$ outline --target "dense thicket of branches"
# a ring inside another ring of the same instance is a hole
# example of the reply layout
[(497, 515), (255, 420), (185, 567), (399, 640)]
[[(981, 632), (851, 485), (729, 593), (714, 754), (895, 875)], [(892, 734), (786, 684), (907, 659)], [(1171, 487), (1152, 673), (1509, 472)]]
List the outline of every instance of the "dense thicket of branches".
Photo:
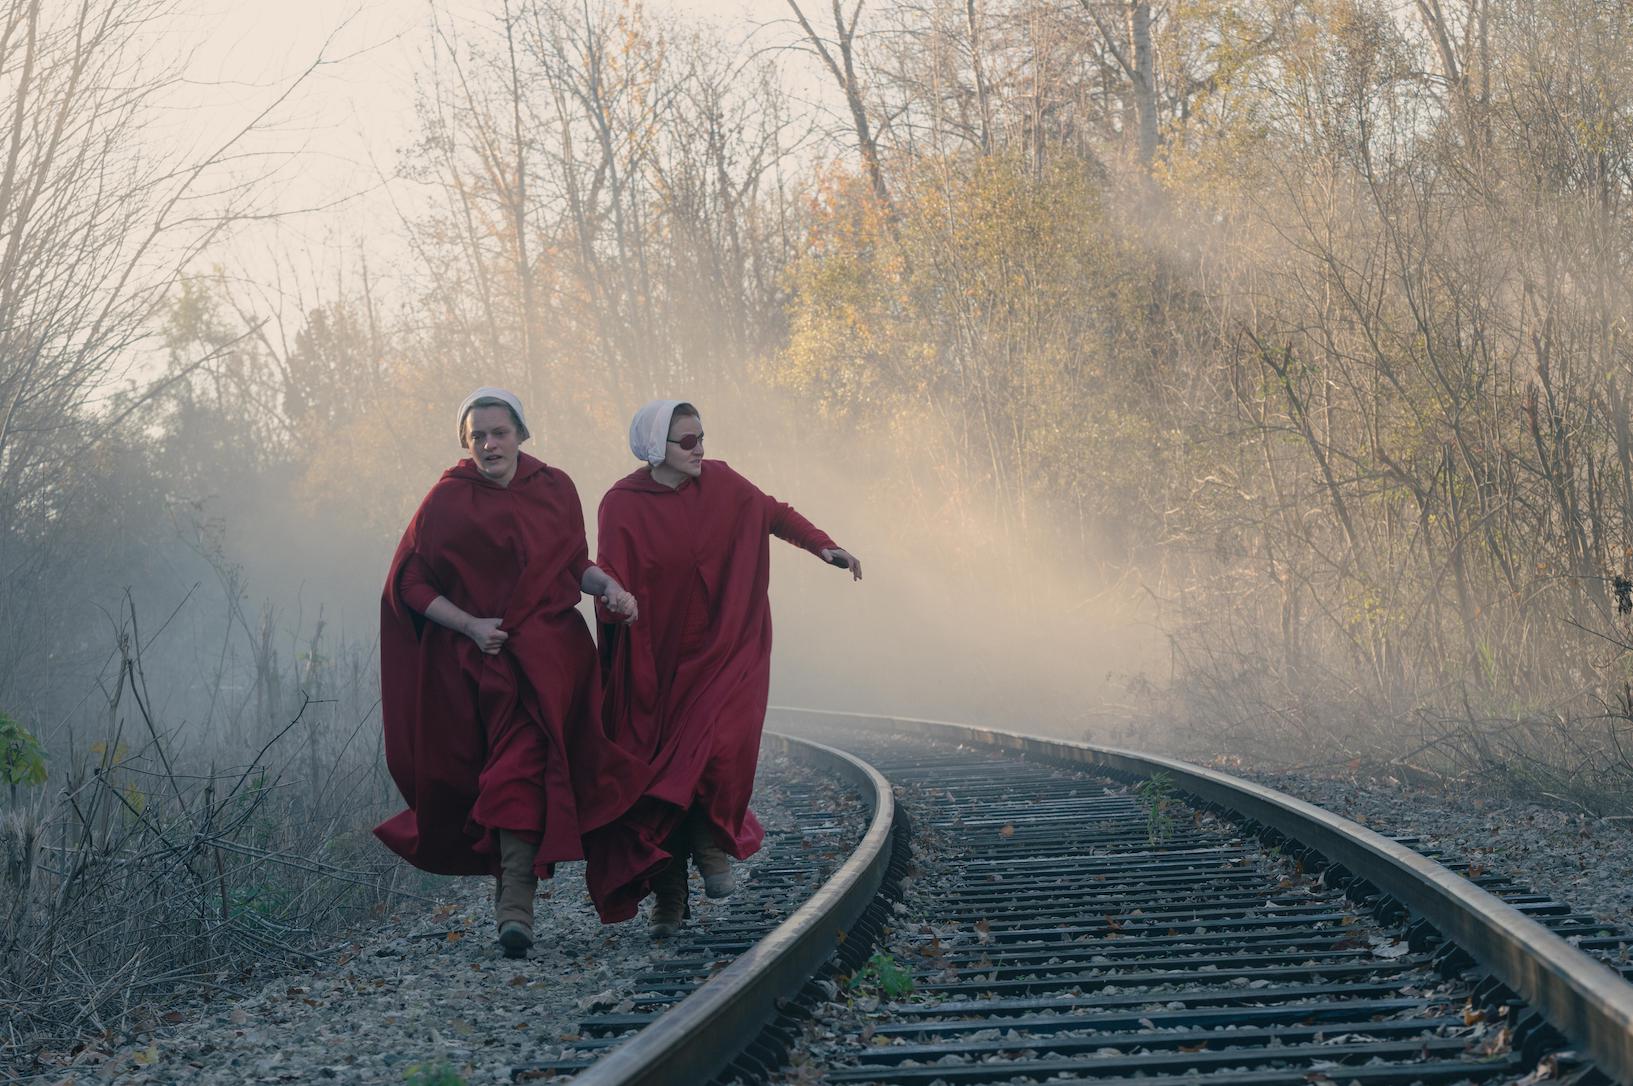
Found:
[[(227, 553), (223, 523), (222, 493), (293, 470), (288, 441), (271, 441), (244, 374), (264, 320), (221, 319), (214, 299), (185, 285), (198, 261), (265, 197), (266, 148), (248, 146), (265, 117), (249, 117), (212, 143), (187, 130), (181, 60), (162, 47), (161, 31), (179, 16), (172, 0), (0, 0), (0, 914), (0, 1004), (6, 1005), (5, 1065), (21, 1074), (61, 1073), (88, 1033), (111, 1045), (155, 1019), (154, 1004), (179, 984), (220, 988), (259, 963), (306, 957), (393, 895), (398, 872), (359, 830), (381, 814), (391, 792), (376, 752), (376, 687), (368, 642), (338, 648), (322, 623), (285, 622), (279, 607), (251, 608), (239, 559)], [(143, 367), (167, 331), (170, 366), (157, 381)], [(323, 331), (316, 318), (297, 340), (312, 355)], [(289, 628), (304, 632), (298, 659)]]
[(1167, 602), (1179, 668), (1173, 693), (1196, 725), (1261, 750), (1327, 744), (1441, 771), (1493, 766), (1556, 794), (1612, 796), (1632, 784), (1625, 584), (1633, 557), (1633, 459), (1629, 422), (1633, 151), (1633, 12), (1618, 4), (1484, 0), (1418, 4), (1408, 15), (1351, 2), (1194, 4), (1157, 14), (1136, 3), (899, 8), (870, 73), (892, 206), (873, 209), (860, 185), (834, 191), (818, 211), (814, 244), (794, 267), (793, 332), (778, 375), (837, 414), (874, 427), (930, 410), (955, 438), (942, 452), (950, 475), (997, 501), (1017, 532), (1040, 542), (1097, 529)]

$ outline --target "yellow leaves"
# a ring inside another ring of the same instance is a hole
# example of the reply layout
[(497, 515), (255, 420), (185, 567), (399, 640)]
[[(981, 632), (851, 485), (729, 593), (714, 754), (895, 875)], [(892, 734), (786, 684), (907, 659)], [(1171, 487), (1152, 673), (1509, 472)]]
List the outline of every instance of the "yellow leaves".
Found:
[[(927, 414), (955, 422), (946, 439), (955, 446), (1000, 446), (1004, 462), (991, 470), (1045, 488), (1058, 478), (1079, 478), (1081, 462), (1130, 464), (1126, 441), (1114, 452), (1082, 439), (1082, 419), (1139, 418), (1139, 412), (1120, 412), (1104, 393), (1105, 314), (1144, 311), (1145, 291), (1127, 285), (1148, 278), (1150, 258), (1127, 248), (1105, 224), (1100, 192), (1080, 168), (1049, 167), (1039, 175), (1026, 163), (1001, 156), (927, 159), (906, 168), (895, 186), (897, 216), (887, 219), (868, 204), (865, 182), (855, 177), (833, 178), (813, 211), (812, 243), (788, 273), (790, 334), (786, 348), (764, 367), (769, 381), (806, 399), (822, 414), (879, 430), (911, 428)], [(968, 412), (972, 394), (981, 399), (981, 412)], [(1118, 440), (1107, 426), (1106, 443)]]

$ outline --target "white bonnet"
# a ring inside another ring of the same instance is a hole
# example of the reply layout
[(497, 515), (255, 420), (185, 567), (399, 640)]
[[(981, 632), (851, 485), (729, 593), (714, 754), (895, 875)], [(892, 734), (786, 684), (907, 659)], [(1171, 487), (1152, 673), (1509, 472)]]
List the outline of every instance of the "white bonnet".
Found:
[(497, 400), (507, 405), (514, 414), (519, 427), (519, 441), (525, 441), (531, 436), (519, 398), (513, 393), (505, 389), (484, 386), (476, 389), (467, 396), (461, 404), (456, 415), (456, 429), (462, 445), (464, 441), (464, 427), (466, 416), (478, 401), (486, 399)]
[(667, 455), (667, 444), (669, 430), (675, 408), (686, 401), (669, 399), (661, 399), (648, 402), (637, 411), (631, 423), (629, 437), (631, 451), (635, 457), (654, 467), (664, 462)]

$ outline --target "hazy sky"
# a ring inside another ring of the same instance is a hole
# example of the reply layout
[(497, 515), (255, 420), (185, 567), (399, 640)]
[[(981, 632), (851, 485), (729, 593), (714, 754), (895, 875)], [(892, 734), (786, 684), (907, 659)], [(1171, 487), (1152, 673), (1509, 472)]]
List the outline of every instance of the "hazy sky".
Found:
[[(366, 179), (377, 166), (388, 170), (396, 152), (414, 132), (413, 91), (415, 74), (425, 67), (434, 6), (426, 0), (358, 0), (346, 5), (327, 0), (283, 0), (278, 4), (247, 4), (237, 0), (183, 0), (170, 39), (176, 51), (193, 51), (188, 69), (215, 124), (204, 127), (220, 132), (272, 101), (320, 55), (329, 59), (278, 112), (284, 131), (310, 149), (310, 171)], [(713, 24), (730, 36), (755, 34), (768, 42), (789, 40), (786, 0), (649, 0), (645, 10)], [(501, 0), (438, 0), (434, 10), (445, 23), (484, 22), (502, 9)]]
[[(399, 153), (415, 136), (414, 78), (429, 67), (432, 16), (457, 29), (461, 23), (491, 26), (503, 0), (383, 0), (284, 0), (277, 4), (246, 3), (241, 0), (177, 0), (176, 16), (160, 33), (159, 52), (184, 58), (189, 84), (177, 94), (176, 129), (169, 135), (199, 150), (217, 145), (281, 96), (288, 95), (246, 150), (270, 153), (251, 162), (282, 162), (278, 173), (256, 185), (265, 210), (328, 209), (242, 230), (222, 262), (246, 273), (266, 296), (281, 295), (298, 312), (303, 278), (336, 275), (349, 263), (343, 254), (362, 236), (370, 239), (371, 274), (391, 258), (381, 250), (396, 235), (396, 207), (411, 210), (416, 194), (409, 186), (384, 183), (395, 171)], [(796, 32), (784, 0), (648, 0), (647, 12), (714, 24), (728, 37), (750, 38), (768, 45), (790, 41)], [(822, 75), (805, 55), (788, 53), (787, 81), (808, 95), (822, 93)], [(291, 92), (291, 85), (321, 56), (327, 61)]]

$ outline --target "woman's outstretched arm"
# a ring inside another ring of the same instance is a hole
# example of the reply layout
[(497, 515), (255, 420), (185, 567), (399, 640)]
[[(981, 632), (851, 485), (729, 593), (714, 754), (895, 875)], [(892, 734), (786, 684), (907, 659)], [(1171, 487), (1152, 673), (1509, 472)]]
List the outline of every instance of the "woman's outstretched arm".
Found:
[(770, 506), (770, 530), (777, 537), (818, 555), (824, 562), (852, 572), (854, 581), (862, 579), (860, 560), (841, 547), (790, 505), (767, 495), (766, 499)]

